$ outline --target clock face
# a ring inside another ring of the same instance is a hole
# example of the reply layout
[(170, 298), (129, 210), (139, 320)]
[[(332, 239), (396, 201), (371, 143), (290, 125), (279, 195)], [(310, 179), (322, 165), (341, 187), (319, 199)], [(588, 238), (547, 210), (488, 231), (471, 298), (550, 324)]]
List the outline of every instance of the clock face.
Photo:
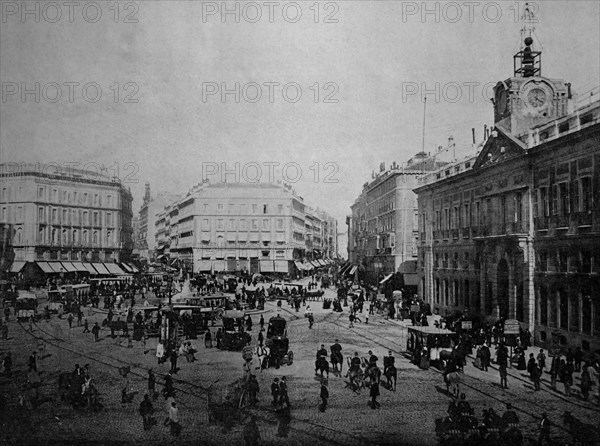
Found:
[(534, 108), (538, 108), (542, 106), (546, 103), (547, 96), (545, 91), (540, 88), (532, 88), (527, 94), (527, 103)]

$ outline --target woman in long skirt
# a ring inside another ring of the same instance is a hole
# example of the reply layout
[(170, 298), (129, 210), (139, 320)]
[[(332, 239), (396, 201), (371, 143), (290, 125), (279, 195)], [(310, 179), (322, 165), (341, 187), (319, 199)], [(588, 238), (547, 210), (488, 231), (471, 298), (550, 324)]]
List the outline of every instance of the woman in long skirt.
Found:
[(208, 330), (205, 335), (205, 347), (207, 348), (211, 348), (213, 347), (212, 342), (212, 335), (210, 330)]

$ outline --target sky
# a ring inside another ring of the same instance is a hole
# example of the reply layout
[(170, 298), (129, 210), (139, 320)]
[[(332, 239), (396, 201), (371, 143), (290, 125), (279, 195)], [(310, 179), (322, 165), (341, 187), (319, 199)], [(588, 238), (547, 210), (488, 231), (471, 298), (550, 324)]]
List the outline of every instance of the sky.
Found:
[[(491, 86), (512, 75), (512, 55), (520, 49), (520, 19), (525, 2), (450, 2), (370, 1), (226, 2), (195, 1), (81, 2), (75, 7), (62, 2), (3, 2), (0, 24), (0, 78), (3, 86), (0, 107), (0, 156), (2, 162), (38, 162), (41, 169), (84, 167), (96, 171), (103, 166), (132, 189), (135, 210), (140, 208), (145, 182), (150, 182), (152, 190), (184, 193), (204, 178), (251, 183), (261, 176), (261, 180), (291, 183), (308, 204), (325, 209), (339, 220), (341, 233), (351, 205), (380, 163), (405, 162), (423, 147), (423, 92), (427, 92), (424, 151), (433, 152), (453, 135), (459, 149), (471, 147), (471, 128), (475, 128), (477, 141), (483, 137), (483, 124), (492, 125)], [(534, 49), (543, 49), (542, 74), (571, 82), (575, 92), (584, 94), (600, 83), (600, 1), (530, 1), (535, 17)]]

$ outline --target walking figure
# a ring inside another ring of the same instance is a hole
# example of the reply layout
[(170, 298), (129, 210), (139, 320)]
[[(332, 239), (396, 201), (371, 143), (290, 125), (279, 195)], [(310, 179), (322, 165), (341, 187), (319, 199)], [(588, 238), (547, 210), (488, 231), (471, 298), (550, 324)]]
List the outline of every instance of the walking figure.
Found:
[(69, 315), (67, 318), (67, 319), (69, 326), (70, 330), (72, 327), (72, 323), (74, 319), (73, 315), (70, 312)]
[(546, 412), (542, 413), (542, 419), (540, 423), (540, 432), (538, 438), (538, 446), (542, 446), (542, 442), (545, 440), (547, 444), (551, 444), (552, 442), (550, 438), (550, 422), (547, 417), (547, 416)]
[(321, 384), (320, 397), (322, 401), (321, 405), (319, 406), (319, 410), (324, 413), (327, 407), (327, 406), (329, 395), (329, 394), (327, 386), (327, 382), (325, 379), (321, 379)]
[(83, 333), (90, 333), (87, 317), (84, 321), (84, 328)]

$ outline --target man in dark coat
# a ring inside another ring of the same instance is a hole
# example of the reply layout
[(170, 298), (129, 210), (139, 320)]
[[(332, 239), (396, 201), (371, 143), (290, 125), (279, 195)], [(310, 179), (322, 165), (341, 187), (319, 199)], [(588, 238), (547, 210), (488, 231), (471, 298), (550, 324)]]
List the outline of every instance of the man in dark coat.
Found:
[(279, 403), (283, 406), (285, 402), (285, 407), (290, 407), (288, 392), (286, 377), (284, 376), (280, 379), (279, 386)]
[(173, 348), (170, 355), (171, 369), (170, 369), (173, 374), (177, 373), (177, 357), (178, 359), (177, 350), (174, 348)]
[(327, 386), (327, 381), (323, 379), (321, 382), (320, 399), (321, 397), (322, 403), (319, 409), (322, 413), (326, 410), (329, 396), (329, 394)]
[(271, 389), (272, 399), (273, 397), (272, 405), (275, 406), (278, 404), (279, 398), (279, 380), (278, 378), (274, 378), (273, 382), (271, 385)]
[(153, 407), (150, 399), (148, 394), (145, 394), (143, 400), (140, 404), (139, 408), (139, 412), (142, 417), (144, 430), (147, 430), (151, 428), (153, 423), (152, 422)]

